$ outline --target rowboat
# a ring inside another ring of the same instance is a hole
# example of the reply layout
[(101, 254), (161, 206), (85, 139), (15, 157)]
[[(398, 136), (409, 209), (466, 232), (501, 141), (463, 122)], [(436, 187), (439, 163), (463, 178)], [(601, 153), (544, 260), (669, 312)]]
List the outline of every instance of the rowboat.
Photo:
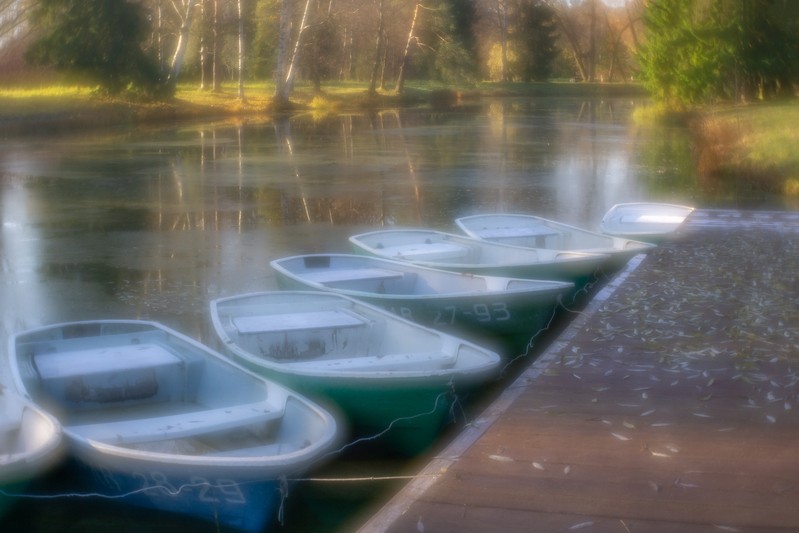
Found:
[(30, 482), (60, 462), (63, 450), (63, 435), (60, 425), (55, 418), (29, 401), (0, 383), (0, 518), (8, 507), (14, 503), (15, 497), (23, 493)]
[(281, 258), (271, 262), (279, 287), (288, 290), (312, 290), (333, 292), (355, 298), (385, 309), (410, 320), (480, 343), (484, 340), (520, 336), (528, 339), (550, 321), (562, 295), (574, 288), (572, 283), (544, 280), (534, 280), (465, 274), (422, 267), (413, 264), (360, 255), (344, 254), (317, 254)]
[(693, 207), (673, 204), (638, 202), (616, 204), (607, 211), (601, 222), (601, 229), (604, 234), (632, 238), (649, 242), (660, 242), (668, 238), (683, 222), (693, 211)]
[(331, 401), (349, 421), (353, 438), (375, 440), (395, 454), (411, 456), (425, 450), (434, 442), (449, 417), (450, 409), (457, 397), (470, 394), (496, 375), (500, 359), (496, 353), (450, 335), (424, 327), (379, 308), (339, 294), (310, 291), (271, 291), (220, 298), (211, 302), (211, 320), (221, 343), (235, 360), (254, 370), (314, 397)]
[(615, 271), (622, 267), (634, 256), (640, 253), (645, 253), (655, 247), (653, 244), (615, 236), (605, 235), (537, 216), (521, 214), (482, 214), (458, 218), (454, 222), (467, 235), (474, 238), (524, 247), (599, 253), (606, 254), (608, 258), (602, 269), (608, 272)]
[(579, 290), (596, 278), (596, 274), (608, 257), (604, 254), (564, 251), (541, 248), (526, 248), (491, 242), (429, 229), (396, 229), (370, 232), (352, 236), (348, 239), (359, 253), (390, 259), (410, 262), (420, 266), (474, 274), (516, 278), (554, 280), (575, 283), (575, 290)]
[(154, 322), (105, 320), (51, 325), (12, 335), (9, 342), (11, 372), (18, 389), (60, 420), (77, 473), (87, 489), (133, 505), (179, 513), (245, 531), (261, 531), (272, 523), (279, 509), (282, 478), (305, 471), (325, 455), (336, 439), (337, 423), (329, 413), (302, 396), (243, 369), (220, 354), (179, 333)]

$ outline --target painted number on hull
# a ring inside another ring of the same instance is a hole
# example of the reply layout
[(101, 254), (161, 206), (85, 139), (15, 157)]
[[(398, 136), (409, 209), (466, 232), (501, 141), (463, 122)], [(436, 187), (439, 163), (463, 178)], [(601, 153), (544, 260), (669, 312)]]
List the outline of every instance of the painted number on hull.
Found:
[(479, 322), (494, 322), (506, 321), (511, 318), (511, 314), (505, 303), (501, 302), (495, 302), (497, 303), (485, 304), (480, 303), (472, 305), (471, 310), (462, 310), (455, 306), (448, 306), (437, 312), (434, 324), (438, 326), (449, 325), (454, 325), (458, 311), (467, 316), (475, 316)]

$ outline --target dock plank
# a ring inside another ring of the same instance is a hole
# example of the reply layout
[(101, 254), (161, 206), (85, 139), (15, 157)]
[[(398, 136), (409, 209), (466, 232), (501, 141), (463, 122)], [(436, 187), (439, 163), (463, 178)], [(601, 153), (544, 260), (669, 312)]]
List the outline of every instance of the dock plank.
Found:
[(753, 213), (697, 210), (682, 226), (679, 237), (631, 263), (509, 388), (478, 419), (381, 510), (361, 527), (360, 531), (570, 531), (799, 531), (799, 454), (796, 449), (799, 436), (799, 314), (799, 217), (793, 213)]

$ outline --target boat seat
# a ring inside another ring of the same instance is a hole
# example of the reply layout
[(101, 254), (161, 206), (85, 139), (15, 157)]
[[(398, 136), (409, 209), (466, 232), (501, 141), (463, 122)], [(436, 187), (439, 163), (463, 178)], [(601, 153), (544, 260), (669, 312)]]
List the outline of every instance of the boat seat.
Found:
[(252, 316), (246, 316), (236, 317), (231, 320), (240, 334), (252, 334), (311, 329), (340, 328), (363, 326), (368, 323), (364, 318), (342, 309), (315, 311), (292, 313), (284, 313), (272, 315)]
[(464, 259), (468, 257), (469, 249), (465, 246), (453, 243), (441, 242), (435, 242), (433, 243), (424, 243), (401, 245), (386, 247), (380, 249), (380, 254), (413, 261), (414, 260), (430, 261)]
[(312, 361), (291, 362), (285, 365), (293, 370), (313, 370), (338, 372), (345, 371), (378, 371), (411, 370), (415, 371), (448, 368), (455, 364), (458, 356), (454, 355), (442, 356), (442, 352), (412, 352), (408, 353), (387, 354), (375, 356), (347, 357), (332, 359), (319, 359)]
[(79, 350), (36, 354), (33, 359), (43, 390), (56, 401), (68, 404), (75, 408), (80, 407), (89, 408), (112, 402), (149, 399), (166, 399), (178, 390), (178, 384), (185, 368), (184, 360), (161, 345), (144, 343), (90, 348)]
[(270, 411), (266, 410), (263, 401), (249, 404), (236, 405), (201, 411), (184, 412), (178, 414), (148, 418), (122, 420), (89, 424), (69, 426), (68, 429), (88, 439), (112, 444), (117, 443), (138, 443), (183, 438), (215, 432), (228, 430), (257, 423), (262, 424), (279, 419), (284, 415), (283, 410)]
[(100, 374), (167, 365), (177, 364), (182, 360), (162, 346), (154, 344), (131, 344), (129, 345), (113, 346), (80, 350), (37, 354), (34, 358), (36, 367), (42, 380), (66, 378), (92, 374)]
[(369, 280), (380, 281), (395, 279), (402, 279), (403, 273), (401, 272), (377, 268), (356, 268), (354, 269), (326, 269), (315, 271), (308, 271), (303, 273), (302, 277), (308, 280), (324, 284), (351, 281), (365, 281)]

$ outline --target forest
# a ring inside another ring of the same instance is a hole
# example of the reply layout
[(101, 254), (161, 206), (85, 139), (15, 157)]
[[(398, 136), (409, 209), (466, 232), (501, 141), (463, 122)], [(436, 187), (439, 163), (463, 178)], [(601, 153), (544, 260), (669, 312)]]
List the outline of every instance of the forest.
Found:
[(795, 95), (799, 74), (799, 3), (791, 0), (426, 0), (420, 3), (413, 0), (0, 0), (0, 68), (7, 84), (54, 72), (69, 79), (90, 83), (109, 94), (134, 93), (147, 98), (169, 98), (178, 83), (194, 83), (199, 89), (214, 91), (223, 83), (238, 83), (240, 98), (246, 80), (272, 80), (275, 103), (288, 103), (295, 81), (304, 80), (320, 91), (328, 83), (360, 82), (371, 95), (383, 90), (401, 94), (408, 79), (434, 80), (449, 86), (466, 86), (478, 82), (642, 82), (656, 99), (679, 106), (723, 100), (743, 101)]

